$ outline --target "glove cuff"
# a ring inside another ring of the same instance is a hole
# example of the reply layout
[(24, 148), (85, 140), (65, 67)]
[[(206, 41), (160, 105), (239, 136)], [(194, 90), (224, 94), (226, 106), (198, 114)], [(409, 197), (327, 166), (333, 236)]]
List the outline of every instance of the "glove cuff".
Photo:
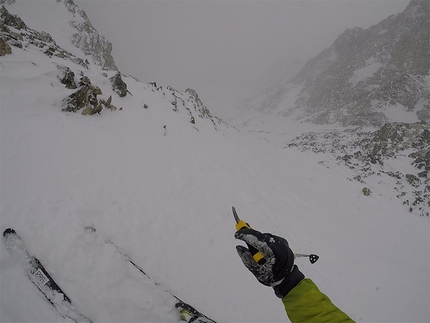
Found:
[(276, 296), (280, 298), (282, 298), (288, 294), (294, 287), (298, 285), (299, 282), (305, 278), (304, 274), (300, 271), (296, 265), (294, 265), (293, 269), (280, 283), (273, 287)]

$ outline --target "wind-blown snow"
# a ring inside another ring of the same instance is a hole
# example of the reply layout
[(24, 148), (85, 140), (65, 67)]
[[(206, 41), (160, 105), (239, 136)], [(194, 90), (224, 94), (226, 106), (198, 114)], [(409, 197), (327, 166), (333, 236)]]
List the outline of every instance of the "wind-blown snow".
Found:
[(373, 57), (365, 61), (365, 66), (364, 66), (360, 69), (354, 71), (353, 75), (349, 81), (352, 85), (353, 86), (355, 86), (358, 82), (363, 81), (368, 78), (375, 74), (383, 65), (383, 64), (379, 62)]
[(410, 113), (405, 107), (398, 103), (394, 105), (388, 106), (384, 108), (384, 113), (386, 116), (389, 122), (411, 122), (409, 123), (419, 122), (419, 120), (416, 114)]
[[(345, 167), (327, 167), (318, 163), (320, 156), (283, 148), (286, 137), (295, 135), (300, 131), (293, 122), (280, 135), (272, 132), (262, 140), (249, 133), (221, 125), (217, 131), (210, 120), (197, 118), (195, 126), (189, 122), (189, 115), (183, 111), (175, 112), (160, 92), (131, 78), (125, 79), (131, 94), (121, 99), (112, 90), (109, 80), (100, 68), (93, 66), (88, 70), (56, 57), (50, 58), (31, 46), (25, 50), (13, 49), (13, 54), (1, 58), (1, 229), (13, 227), (50, 272), (81, 312), (95, 322), (180, 322), (171, 292), (219, 322), (288, 322), (282, 303), (269, 288), (261, 285), (245, 268), (236, 254), (234, 236), (235, 225), (230, 206), (235, 205), (239, 215), (256, 229), (286, 237), (295, 253), (317, 253), (321, 259), (313, 265), (303, 259), (297, 260), (298, 266), (343, 310), (358, 322), (429, 322), (429, 218), (413, 216), (375, 178), (369, 187), (374, 194), (367, 197), (362, 194), (362, 184), (345, 180), (352, 173)], [(1, 322), (64, 322), (19, 269), (2, 244), (0, 248)], [(112, 104), (124, 109), (92, 116), (61, 112), (61, 100), (72, 92), (59, 82), (57, 64), (69, 65), (75, 72), (81, 69), (103, 92), (104, 96), (113, 95)], [(106, 240), (115, 242), (150, 276), (151, 280), (136, 270)]]

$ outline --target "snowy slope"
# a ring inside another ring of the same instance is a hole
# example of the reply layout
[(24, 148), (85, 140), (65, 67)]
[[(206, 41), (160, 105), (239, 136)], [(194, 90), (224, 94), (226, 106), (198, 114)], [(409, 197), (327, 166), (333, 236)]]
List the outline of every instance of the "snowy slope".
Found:
[(84, 11), (77, 6), (72, 0), (44, 0), (40, 1), (22, 0), (1, 0), (0, 4), (5, 3), (12, 13), (17, 15), (27, 23), (35, 30), (48, 32), (55, 40), (59, 46), (79, 57), (84, 53), (90, 62), (108, 69), (117, 69), (114, 61), (111, 55), (112, 48), (112, 44), (95, 30)]
[[(361, 194), (362, 184), (344, 179), (351, 174), (347, 168), (329, 168), (318, 163), (319, 157), (309, 153), (283, 148), (284, 139), (301, 131), (295, 123), (285, 127), (285, 134), (267, 136), (265, 141), (222, 124), (215, 128), (211, 120), (198, 118), (193, 125), (187, 110), (173, 111), (171, 102), (163, 93), (131, 78), (125, 78), (131, 95), (120, 98), (113, 92), (109, 80), (101, 73), (115, 74), (92, 65), (90, 69), (56, 57), (49, 57), (32, 45), (24, 50), (13, 48), (13, 54), (1, 58), (1, 160), (1, 229), (13, 227), (45, 265), (81, 312), (95, 322), (179, 322), (171, 291), (219, 322), (288, 322), (281, 303), (269, 288), (260, 285), (244, 267), (235, 252), (234, 227), (231, 206), (235, 206), (240, 216), (256, 228), (286, 237), (296, 252), (317, 253), (322, 258), (314, 265), (299, 259), (297, 264), (332, 300), (357, 321), (372, 322), (429, 322), (429, 219), (409, 214), (396, 199), (389, 199), (386, 187), (375, 181), (370, 188), (375, 193), (368, 197)], [(5, 322), (62, 322), (15, 264), (2, 244), (0, 248), (0, 321)], [(105, 110), (99, 115), (90, 116), (61, 112), (61, 100), (72, 92), (59, 82), (57, 64), (66, 65), (78, 74), (81, 70), (102, 90), (105, 97), (112, 95), (112, 104), (123, 109), (112, 112)], [(106, 240), (114, 241), (135, 260), (153, 279), (148, 279), (129, 264)], [(30, 14), (26, 22), (32, 28)], [(89, 226), (97, 231), (84, 230)]]

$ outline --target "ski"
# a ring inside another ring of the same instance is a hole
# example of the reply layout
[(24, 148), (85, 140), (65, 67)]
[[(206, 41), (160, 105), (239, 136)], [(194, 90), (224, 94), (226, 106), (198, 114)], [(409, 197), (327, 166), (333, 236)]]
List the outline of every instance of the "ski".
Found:
[(78, 323), (91, 323), (91, 320), (78, 312), (70, 299), (54, 280), (42, 264), (29, 250), (21, 238), (13, 228), (7, 228), (3, 233), (3, 241), (8, 251), (12, 257), (20, 266), (24, 271), (26, 275), (47, 300), (62, 317), (66, 319), (67, 318)]
[[(190, 305), (186, 303), (174, 294), (168, 289), (165, 289), (178, 301), (175, 305), (176, 309), (178, 309), (179, 313), (181, 319), (189, 323), (216, 323), (216, 322), (203, 314)], [(125, 261), (129, 262), (133, 266), (142, 274), (148, 278), (154, 281), (155, 284), (159, 286), (164, 287), (164, 285), (157, 282), (152, 279), (128, 254), (115, 243), (108, 239), (109, 240), (105, 240), (106, 243), (111, 245), (124, 257)], [(88, 232), (96, 232), (95, 228), (91, 227), (87, 227), (84, 229)]]
[(178, 299), (178, 301), (175, 306), (179, 311), (181, 319), (189, 323), (216, 323), (216, 322), (204, 315), (188, 304)]

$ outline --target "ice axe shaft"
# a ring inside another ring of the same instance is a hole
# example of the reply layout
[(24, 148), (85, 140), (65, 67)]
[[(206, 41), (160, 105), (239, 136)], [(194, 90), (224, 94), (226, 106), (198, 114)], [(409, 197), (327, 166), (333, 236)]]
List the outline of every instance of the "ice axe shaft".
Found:
[(309, 258), (310, 263), (313, 264), (319, 259), (319, 256), (315, 254), (301, 254), (298, 253), (294, 254), (295, 258)]

